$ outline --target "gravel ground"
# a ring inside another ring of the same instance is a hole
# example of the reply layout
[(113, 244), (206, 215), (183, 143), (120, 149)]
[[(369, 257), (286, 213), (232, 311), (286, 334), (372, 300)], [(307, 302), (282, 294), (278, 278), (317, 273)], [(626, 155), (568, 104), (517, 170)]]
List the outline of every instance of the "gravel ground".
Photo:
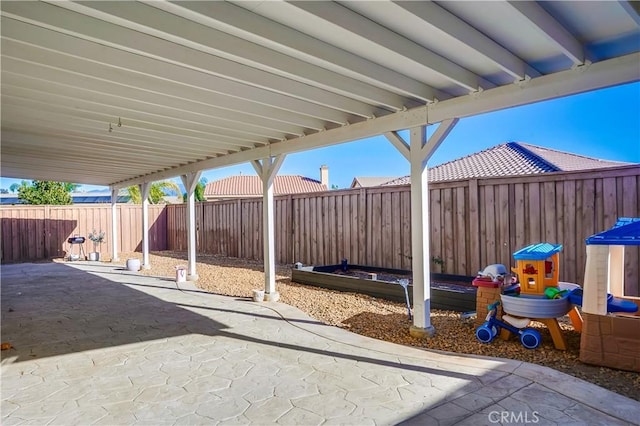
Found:
[[(430, 315), (437, 335), (428, 341), (410, 337), (408, 330), (411, 323), (408, 319), (406, 305), (353, 293), (345, 293), (311, 287), (291, 282), (291, 267), (277, 266), (276, 285), (281, 297), (280, 301), (296, 307), (321, 322), (350, 330), (355, 333), (378, 339), (406, 345), (453, 352), (515, 359), (550, 367), (598, 385), (625, 396), (640, 401), (640, 374), (583, 364), (579, 360), (580, 334), (574, 331), (568, 320), (560, 321), (569, 348), (566, 352), (554, 349), (548, 330), (542, 324), (532, 323), (542, 334), (543, 343), (537, 350), (527, 350), (514, 338), (507, 341), (496, 339), (490, 344), (482, 344), (476, 340), (474, 319), (461, 319), (458, 312), (433, 310)], [(198, 258), (197, 270), (199, 277), (197, 286), (212, 293), (237, 297), (252, 297), (252, 289), (264, 289), (263, 267), (262, 262), (200, 254)], [(151, 276), (175, 277), (175, 265), (186, 265), (186, 253), (165, 251), (150, 254), (151, 269), (140, 271)], [(121, 263), (125, 264), (127, 258), (141, 258), (141, 253), (122, 253)]]

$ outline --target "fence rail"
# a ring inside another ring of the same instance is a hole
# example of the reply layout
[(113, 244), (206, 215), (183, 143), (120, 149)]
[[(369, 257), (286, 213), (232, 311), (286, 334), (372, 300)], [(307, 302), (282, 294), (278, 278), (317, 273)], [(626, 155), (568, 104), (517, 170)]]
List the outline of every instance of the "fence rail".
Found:
[[(618, 217), (640, 217), (640, 166), (626, 166), (615, 169), (551, 173), (542, 175), (464, 180), (429, 184), (430, 212), (430, 245), (434, 271), (473, 276), (486, 265), (494, 263), (513, 265), (512, 252), (535, 242), (562, 243), (560, 278), (564, 281), (582, 283), (585, 265), (585, 238), (612, 226)], [(351, 263), (400, 269), (411, 269), (410, 186), (396, 186), (332, 191), (322, 193), (288, 195), (275, 197), (275, 254), (277, 263), (333, 264), (346, 257)], [(68, 246), (65, 239), (76, 234), (85, 236), (93, 229), (111, 230), (110, 205), (70, 206), (0, 206), (2, 261), (18, 261), (63, 256)], [(254, 198), (196, 204), (197, 247), (199, 252), (254, 259), (262, 259), (262, 200)], [(186, 205), (150, 206), (150, 250), (187, 250)], [(140, 206), (118, 205), (121, 251), (139, 250), (142, 228)], [(629, 246), (626, 250), (625, 293), (631, 296), (640, 296), (639, 268), (640, 248)], [(110, 242), (108, 238), (101, 251), (110, 254)]]

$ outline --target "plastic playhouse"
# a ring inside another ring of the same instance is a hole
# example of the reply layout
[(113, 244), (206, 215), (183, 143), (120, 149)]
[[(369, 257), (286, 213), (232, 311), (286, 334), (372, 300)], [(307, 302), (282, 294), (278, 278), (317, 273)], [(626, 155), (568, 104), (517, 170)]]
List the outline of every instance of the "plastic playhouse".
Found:
[(526, 247), (514, 253), (513, 256), (517, 264), (516, 268), (512, 268), (512, 271), (517, 274), (520, 280), (522, 294), (543, 295), (547, 287), (558, 287), (559, 277), (559, 253), (562, 249), (562, 245), (555, 245), (548, 243), (541, 243)]
[[(566, 351), (566, 341), (563, 336), (557, 319), (572, 311), (570, 316), (575, 328), (580, 329), (583, 322), (577, 310), (574, 310), (568, 298), (569, 293), (573, 288), (560, 288), (559, 277), (559, 256), (562, 246), (548, 243), (540, 243), (528, 246), (514, 253), (517, 267), (510, 269), (518, 277), (517, 284), (512, 284), (512, 280), (504, 277), (488, 280), (482, 271), (472, 285), (478, 286), (477, 307), (478, 320), (486, 314), (486, 319), (479, 327), (485, 326), (496, 319), (491, 319), (493, 303), (497, 299), (501, 301), (503, 311), (502, 320), (512, 326), (500, 328), (500, 337), (506, 340), (511, 334), (522, 335), (515, 332), (511, 328), (526, 329), (532, 320), (545, 324), (549, 330), (555, 347)], [(491, 265), (497, 270), (502, 270), (503, 265)], [(524, 346), (532, 349), (538, 346), (526, 345)], [(487, 305), (487, 310), (482, 308)], [(477, 338), (482, 341), (477, 334)]]
[(582, 309), (584, 325), (580, 345), (580, 360), (586, 363), (626, 370), (640, 372), (640, 313), (638, 309), (640, 298), (624, 296), (625, 246), (640, 246), (640, 218), (619, 218), (617, 222), (611, 229), (591, 236), (586, 239), (586, 250), (587, 256), (582, 295)]
[[(562, 244), (539, 243), (525, 247), (514, 253), (516, 267), (510, 269), (517, 277), (516, 284), (509, 278), (504, 265), (490, 265), (479, 273), (472, 285), (478, 287), (477, 302), (478, 327), (476, 333), (477, 339), (488, 344), (500, 332), (501, 338), (506, 339), (512, 334), (520, 336), (521, 342), (526, 348), (535, 349), (539, 344), (534, 345), (530, 332), (524, 333), (532, 319), (545, 324), (549, 330), (556, 349), (567, 350), (566, 341), (561, 331), (557, 318), (568, 314), (575, 329), (580, 333), (583, 328), (583, 319), (577, 306), (582, 306), (583, 301), (597, 306), (601, 315), (618, 312), (629, 313), (637, 311), (639, 307), (630, 301), (622, 299), (604, 291), (602, 298), (594, 296), (597, 292), (585, 286), (584, 291), (578, 284), (559, 282), (559, 254), (562, 250)], [(614, 249), (616, 256), (609, 256), (623, 265), (624, 249)], [(499, 298), (504, 314), (500, 317), (496, 302)], [(639, 323), (630, 324), (636, 334), (640, 334)], [(615, 295), (622, 295), (622, 282), (617, 282), (614, 286), (620, 289)], [(610, 274), (618, 280), (622, 280), (622, 271)], [(595, 266), (593, 271), (607, 271), (607, 267)], [(592, 241), (605, 242), (605, 239), (598, 237)], [(608, 251), (601, 250), (605, 258), (609, 257)], [(640, 233), (639, 235), (635, 243), (640, 245)], [(584, 345), (585, 338), (583, 333), (581, 347)], [(523, 333), (530, 342), (523, 341)], [(635, 346), (635, 353), (639, 351), (639, 346)], [(640, 219), (635, 225), (640, 228)], [(602, 282), (600, 277), (595, 281)], [(626, 237), (625, 242), (631, 241)], [(595, 345), (590, 343), (591, 349)]]

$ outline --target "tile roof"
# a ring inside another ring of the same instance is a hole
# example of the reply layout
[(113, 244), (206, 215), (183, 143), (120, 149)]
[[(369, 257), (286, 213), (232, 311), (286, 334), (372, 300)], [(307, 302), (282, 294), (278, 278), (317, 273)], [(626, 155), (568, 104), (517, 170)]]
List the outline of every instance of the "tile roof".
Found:
[[(429, 181), (434, 182), (476, 178), (535, 174), (562, 171), (571, 171), (624, 166), (631, 163), (603, 160), (518, 142), (511, 142), (498, 145), (474, 154), (433, 167), (429, 169)], [(410, 176), (405, 176), (385, 183), (381, 186), (410, 184)]]
[(522, 143), (516, 143), (534, 154), (544, 159), (548, 162), (556, 166), (561, 171), (571, 171), (591, 169), (617, 167), (631, 164), (623, 162), (604, 160), (555, 150), (543, 147)]
[[(205, 188), (204, 196), (210, 198), (231, 197), (258, 196), (262, 196), (262, 183), (260, 178), (255, 175), (240, 175), (236, 176), (232, 176), (208, 183)], [(297, 175), (277, 175), (274, 179), (274, 195), (327, 191), (329, 189), (317, 180)]]
[(385, 183), (379, 186), (384, 186), (403, 185), (407, 185), (411, 183), (411, 179), (410, 176), (405, 176), (390, 181)]
[(381, 185), (397, 178), (397, 176), (380, 177), (376, 176), (355, 176), (352, 182), (351, 188), (368, 187), (380, 186)]

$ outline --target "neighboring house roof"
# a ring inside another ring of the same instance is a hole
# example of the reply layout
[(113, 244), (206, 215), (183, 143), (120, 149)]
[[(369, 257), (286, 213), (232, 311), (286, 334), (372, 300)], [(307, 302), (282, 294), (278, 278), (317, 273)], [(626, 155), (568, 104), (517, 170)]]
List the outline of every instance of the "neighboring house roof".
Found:
[[(446, 181), (462, 179), (519, 175), (526, 175), (562, 171), (571, 171), (618, 167), (630, 164), (623, 162), (603, 160), (537, 146), (518, 142), (508, 142), (465, 157), (442, 164), (429, 169), (428, 176), (430, 182)], [(410, 176), (405, 176), (385, 183), (381, 186), (411, 184)]]
[(385, 183), (397, 178), (397, 176), (386, 177), (368, 176), (355, 176), (352, 182), (351, 188), (370, 187), (379, 186)]
[[(71, 193), (72, 200), (73, 204), (109, 203), (111, 203), (111, 196), (110, 192), (89, 192), (85, 193)], [(15, 204), (23, 204), (22, 200), (18, 198), (18, 194), (0, 194), (0, 204), (4, 205)], [(117, 203), (126, 203), (130, 201), (130, 196), (120, 191), (119, 192)]]
[[(250, 196), (262, 196), (262, 181), (258, 176), (246, 175), (240, 175), (238, 176), (232, 176), (211, 182), (206, 185), (204, 195), (208, 198), (228, 198)], [(329, 189), (317, 180), (297, 175), (277, 175), (274, 179), (274, 195), (327, 191)]]
[(405, 176), (390, 181), (385, 183), (379, 186), (386, 186), (403, 185), (407, 185), (411, 183), (411, 179), (410, 176)]
[(162, 200), (165, 204), (182, 204), (183, 202), (183, 196), (177, 195), (165, 195)]
[(513, 143), (521, 146), (528, 150), (532, 153), (544, 159), (558, 168), (558, 171), (571, 171), (591, 169), (617, 167), (632, 164), (630, 163), (622, 162), (599, 159), (551, 149), (523, 143)]

